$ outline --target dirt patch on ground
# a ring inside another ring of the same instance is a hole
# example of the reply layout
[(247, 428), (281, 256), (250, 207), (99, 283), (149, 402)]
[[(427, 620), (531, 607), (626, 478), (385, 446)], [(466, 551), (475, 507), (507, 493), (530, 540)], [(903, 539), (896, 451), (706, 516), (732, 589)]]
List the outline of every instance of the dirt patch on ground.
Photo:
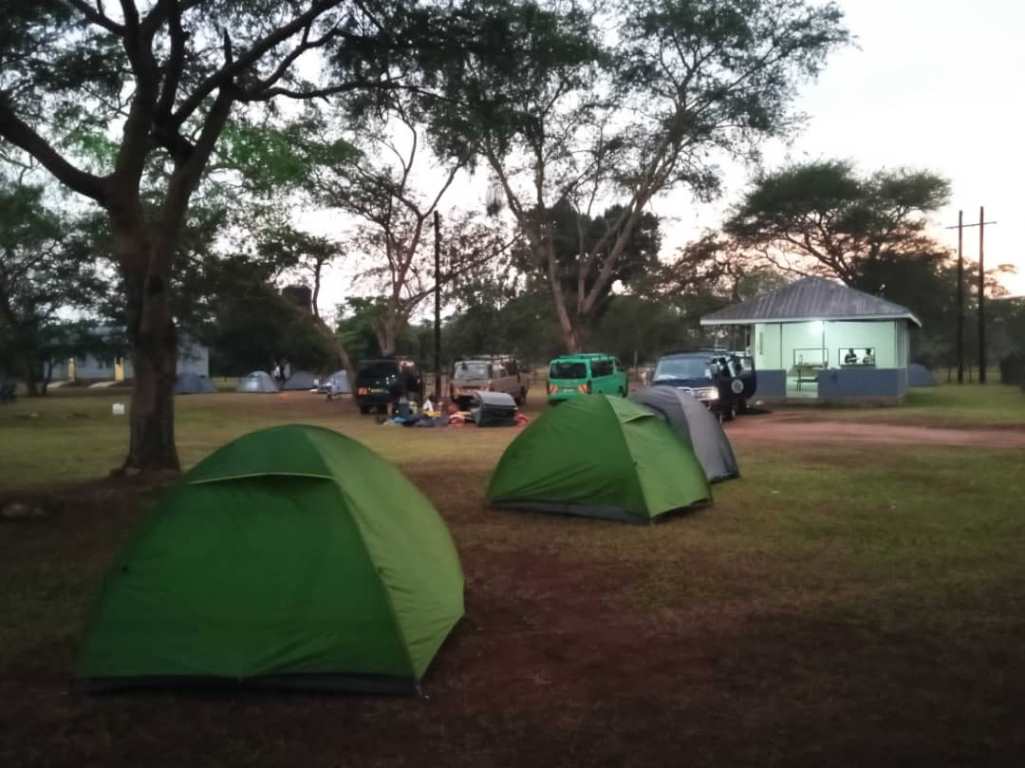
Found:
[(739, 442), (754, 441), (811, 443), (822, 442), (935, 445), (998, 448), (1025, 448), (1025, 428), (941, 428), (881, 423), (859, 423), (847, 421), (808, 420), (800, 413), (773, 413), (738, 419), (726, 426), (730, 438)]

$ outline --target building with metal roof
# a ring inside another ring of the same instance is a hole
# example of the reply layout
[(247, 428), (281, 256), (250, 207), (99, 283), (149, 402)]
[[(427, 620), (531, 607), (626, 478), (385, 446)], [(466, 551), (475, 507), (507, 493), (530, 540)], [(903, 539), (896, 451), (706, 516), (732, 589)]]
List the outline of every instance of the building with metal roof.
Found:
[(907, 389), (911, 330), (922, 326), (918, 317), (908, 308), (824, 278), (808, 277), (745, 302), (727, 307), (700, 318), (702, 327), (740, 326), (745, 328), (748, 351), (753, 356), (758, 374), (758, 396), (765, 399), (892, 400), (902, 398)]

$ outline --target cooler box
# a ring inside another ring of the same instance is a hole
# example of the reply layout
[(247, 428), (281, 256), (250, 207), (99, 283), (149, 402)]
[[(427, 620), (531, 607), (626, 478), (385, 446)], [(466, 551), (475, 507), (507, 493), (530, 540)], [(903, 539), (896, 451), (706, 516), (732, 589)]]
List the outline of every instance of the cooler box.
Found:
[(517, 407), (513, 397), (504, 393), (480, 391), (474, 394), (474, 402), (471, 412), (472, 418), (477, 425), (482, 427), (491, 426), (514, 426)]

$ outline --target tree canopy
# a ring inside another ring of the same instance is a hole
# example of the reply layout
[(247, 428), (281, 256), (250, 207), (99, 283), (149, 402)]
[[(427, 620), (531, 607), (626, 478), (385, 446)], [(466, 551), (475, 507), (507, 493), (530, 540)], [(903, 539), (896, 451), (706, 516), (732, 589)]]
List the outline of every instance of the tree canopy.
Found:
[(444, 10), (389, 0), (207, 0), (123, 0), (115, 6), (81, 0), (49, 0), (37, 3), (6, 3), (0, 11), (0, 133), (5, 156), (17, 151), (32, 157), (64, 187), (99, 205), (106, 213), (125, 296), (125, 318), (136, 372), (125, 470), (178, 469), (173, 413), (176, 347), (173, 301), (177, 248), (193, 195), (202, 182), (220, 139), (229, 132), (225, 149), (244, 160), (252, 157), (244, 129), (231, 131), (233, 115), (241, 126), (261, 125), (261, 116), (280, 114), (274, 103), (281, 100), (309, 100), (376, 91), (415, 90), (430, 86), (435, 70), (417, 65), (418, 58), (457, 57), (452, 45), (438, 46), (443, 26), (434, 29), (427, 18)]
[(906, 169), (883, 170), (861, 178), (849, 162), (832, 160), (794, 165), (758, 178), (727, 221), (724, 229), (743, 247), (759, 251), (765, 259), (789, 271), (838, 277), (846, 283), (873, 293), (881, 289), (888, 263), (901, 259), (938, 259), (943, 251), (926, 233), (927, 217), (947, 202), (950, 191), (949, 181), (931, 172)]

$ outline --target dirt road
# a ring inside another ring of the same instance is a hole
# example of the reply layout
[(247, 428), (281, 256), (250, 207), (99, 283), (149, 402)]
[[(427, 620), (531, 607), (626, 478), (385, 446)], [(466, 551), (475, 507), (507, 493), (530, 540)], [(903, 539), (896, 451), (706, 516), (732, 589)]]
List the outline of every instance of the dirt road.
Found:
[(778, 442), (853, 442), (862, 443), (967, 446), (994, 448), (1025, 448), (1025, 429), (989, 428), (940, 428), (880, 423), (861, 423), (849, 421), (810, 421), (803, 418), (802, 414), (790, 412), (778, 412), (742, 417), (727, 425), (727, 432), (731, 440), (743, 442), (749, 441)]

